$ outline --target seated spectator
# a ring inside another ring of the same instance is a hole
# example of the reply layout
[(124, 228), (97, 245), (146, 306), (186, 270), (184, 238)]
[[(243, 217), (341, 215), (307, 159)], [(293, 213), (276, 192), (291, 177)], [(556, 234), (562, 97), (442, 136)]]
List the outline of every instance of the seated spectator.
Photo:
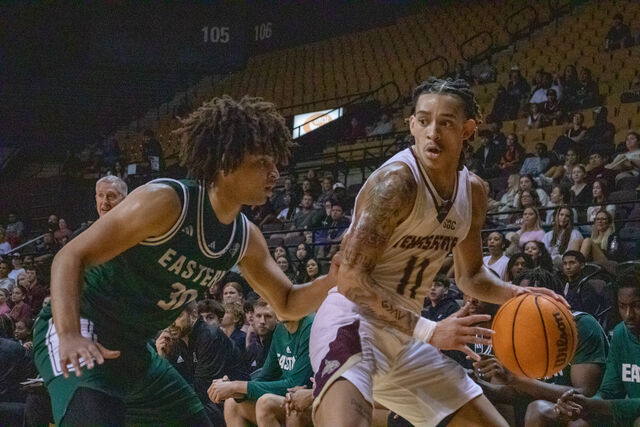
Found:
[(11, 259), (13, 268), (8, 275), (8, 277), (14, 280), (17, 285), (18, 276), (25, 271), (23, 267), (22, 258), (20, 254), (16, 252), (14, 252)]
[(564, 287), (562, 291), (558, 293), (563, 295), (572, 308), (572, 310), (586, 312), (595, 317), (599, 316), (604, 311), (611, 306), (612, 301), (608, 301), (606, 297), (598, 292), (599, 285), (593, 278), (580, 286), (585, 276), (584, 270), (586, 261), (581, 252), (573, 250), (565, 252), (562, 258), (562, 270), (564, 283)]
[(620, 103), (631, 103), (640, 102), (640, 77), (637, 77), (631, 82), (629, 90), (624, 92), (620, 96)]
[(294, 176), (289, 176), (284, 179), (283, 184), (283, 189), (276, 191), (272, 198), (272, 205), (275, 211), (279, 214), (285, 208), (289, 207), (289, 203), (284, 199), (285, 196), (289, 196), (289, 200), (292, 198), (297, 199), (295, 188)]
[(616, 172), (605, 167), (608, 159), (608, 155), (607, 150), (603, 147), (593, 147), (589, 156), (589, 164), (587, 167), (587, 173), (584, 180), (589, 184), (593, 184), (597, 179), (602, 179), (606, 181), (609, 188), (615, 188), (615, 182)]
[(57, 241), (59, 245), (60, 243), (65, 236), (68, 240), (70, 238), (73, 233), (73, 231), (72, 230), (68, 228), (66, 221), (63, 217), (58, 220), (58, 228), (54, 233), (54, 237), (56, 241)]
[[(547, 181), (551, 180), (551, 182), (558, 183), (562, 181), (569, 181), (570, 179), (571, 173), (574, 167), (579, 164), (579, 159), (577, 149), (569, 148), (566, 152), (564, 163), (556, 165), (550, 167), (545, 174)], [(568, 203), (568, 199), (566, 202)]]
[(244, 206), (242, 211), (249, 220), (253, 223), (261, 227), (266, 224), (270, 224), (276, 221), (276, 212), (269, 198), (267, 200), (263, 205), (258, 205)]
[(275, 260), (278, 266), (293, 283), (295, 281), (297, 273), (295, 269), (290, 262), (288, 256), (280, 256)]
[(523, 252), (514, 254), (510, 257), (505, 274), (505, 282), (513, 283), (515, 279), (519, 277), (524, 271), (534, 268), (534, 265), (531, 257)]
[(15, 322), (21, 321), (25, 319), (31, 319), (32, 315), (32, 309), (25, 301), (28, 294), (26, 289), (21, 285), (15, 285), (17, 286), (13, 289), (11, 297), (13, 306), (9, 314), (9, 315), (13, 320)]
[(298, 199), (294, 194), (287, 194), (283, 196), (283, 202), (286, 203), (286, 207), (279, 212), (276, 219), (281, 222), (285, 224), (291, 224), (293, 218), (300, 210)]
[(220, 329), (224, 332), (226, 336), (230, 338), (243, 353), (245, 351), (246, 339), (246, 333), (241, 329), (245, 322), (243, 306), (238, 303), (227, 303), (223, 305), (225, 309), (225, 314), (220, 324)]
[(501, 156), (500, 148), (490, 140), (491, 133), (487, 130), (483, 130), (479, 132), (479, 137), (481, 144), (473, 155), (475, 162), (477, 174), (481, 177), (486, 179), (497, 176), (498, 172), (497, 166)]
[(504, 151), (506, 144), (506, 138), (505, 134), (501, 131), (502, 127), (502, 122), (498, 120), (495, 120), (488, 124), (488, 129), (490, 133), (489, 138), (491, 142), (499, 148), (500, 152)]
[(541, 107), (537, 104), (530, 104), (530, 111), (527, 117), (527, 129), (538, 129), (542, 127), (543, 123), (543, 113)]
[(577, 73), (575, 65), (571, 64), (565, 65), (565, 67), (561, 76), (556, 74), (554, 77), (554, 84), (561, 87), (564, 95), (569, 96), (574, 94), (579, 84), (578, 73)]
[(378, 121), (371, 127), (367, 128), (367, 136), (385, 135), (394, 132), (394, 126), (392, 121), (387, 113), (382, 113)]
[(249, 368), (250, 372), (260, 369), (264, 363), (270, 347), (274, 330), (277, 324), (277, 319), (269, 304), (264, 300), (260, 298), (254, 304), (254, 320), (252, 326), (255, 332), (256, 340), (247, 349), (245, 353), (245, 359)]
[(588, 147), (603, 146), (609, 146), (613, 148), (615, 133), (615, 127), (612, 123), (608, 121), (608, 110), (606, 106), (600, 106), (594, 109), (595, 117), (593, 126), (587, 129), (587, 132), (584, 139), (584, 145)]
[[(558, 206), (570, 204), (571, 196), (570, 190), (567, 186), (559, 184), (555, 184), (552, 188), (550, 195), (550, 199), (548, 204), (546, 207), (546, 218), (544, 223), (548, 225), (552, 225), (554, 220), (554, 209), (548, 209), (550, 208), (554, 208)], [(572, 217), (574, 222), (576, 222), (578, 217), (576, 210), (572, 208)]]
[(600, 99), (599, 90), (598, 86), (592, 77), (591, 71), (584, 67), (579, 71), (578, 84), (573, 93), (564, 97), (564, 102), (568, 111), (575, 111), (594, 107), (599, 103)]
[(550, 272), (554, 272), (553, 263), (550, 255), (545, 246), (542, 242), (537, 240), (533, 240), (526, 243), (523, 250), (525, 254), (529, 255), (533, 263), (534, 268), (541, 268), (545, 270)]
[(29, 350), (33, 350), (33, 321), (29, 318), (23, 320), (15, 322), (14, 338), (24, 347)]
[(55, 253), (59, 248), (58, 244), (54, 238), (53, 232), (48, 232), (43, 235), (43, 237), (40, 241), (36, 243), (36, 252), (40, 255), (44, 255), (48, 254), (51, 255)]
[[(49, 295), (49, 291), (48, 287), (42, 284), (37, 269), (32, 265), (25, 267), (25, 272), (19, 276), (18, 284), (23, 285), (27, 292), (27, 295), (25, 301), (34, 311), (34, 315), (38, 314), (42, 307), (44, 299)], [(24, 278), (24, 280), (20, 279)]]
[(11, 293), (16, 284), (15, 280), (9, 277), (9, 273), (11, 272), (11, 268), (9, 262), (5, 260), (0, 260), (0, 289), (4, 289)]
[(12, 248), (8, 241), (6, 241), (5, 232), (5, 231), (0, 225), (0, 255), (4, 255), (10, 252)]
[[(512, 174), (508, 177), (507, 184), (507, 189), (502, 195), (499, 200), (497, 210), (500, 212), (510, 211), (516, 209), (514, 203), (515, 197), (518, 193), (519, 189), (519, 182), (520, 176), (517, 174)], [(498, 221), (504, 221), (508, 219), (504, 214), (498, 217)]]
[(325, 202), (329, 201), (334, 197), (333, 184), (334, 184), (333, 179), (329, 174), (322, 179), (321, 186), (322, 191), (320, 195), (316, 198), (315, 204), (317, 208), (324, 206)]
[(521, 165), (525, 158), (526, 153), (523, 147), (518, 142), (516, 134), (510, 133), (506, 139), (506, 147), (500, 158), (499, 164), (498, 166), (501, 171), (502, 175), (506, 175), (514, 173), (520, 170)]
[(272, 252), (273, 259), (277, 261), (277, 259), (283, 256), (288, 256), (286, 248), (283, 246), (278, 246), (274, 248)]
[(487, 121), (490, 122), (497, 120), (503, 121), (508, 120), (516, 120), (520, 105), (519, 102), (514, 103), (508, 93), (504, 86), (500, 85), (497, 89), (496, 97), (495, 97), (491, 111), (487, 117)]
[(4, 288), (0, 288), (0, 315), (8, 314), (9, 313), (11, 309), (8, 304), (9, 298), (11, 294), (12, 293), (8, 290)]
[(322, 212), (323, 211), (313, 208), (314, 202), (312, 195), (309, 193), (305, 193), (302, 198), (299, 211), (295, 213), (292, 219), (291, 230), (297, 230), (309, 228), (317, 228), (320, 224)]
[(583, 126), (584, 121), (584, 117), (582, 113), (578, 112), (572, 115), (572, 124), (565, 133), (564, 135), (560, 135), (554, 144), (553, 149), (556, 153), (563, 155), (567, 153), (573, 147), (581, 147), (581, 149), (575, 149), (576, 155), (580, 152), (584, 153), (586, 151), (584, 147), (582, 147), (582, 143), (587, 133), (587, 128)]
[(309, 258), (306, 263), (306, 267), (305, 270), (306, 274), (302, 283), (306, 283), (310, 282), (314, 280), (320, 276), (320, 271), (318, 261), (314, 258)]
[(471, 85), (475, 84), (474, 83), (474, 79), (470, 71), (463, 63), (457, 62), (454, 66), (453, 72), (449, 73), (448, 77), (454, 80), (458, 80), (459, 79), (464, 80)]
[(52, 234), (59, 229), (59, 219), (57, 215), (55, 214), (50, 214), (48, 218), (47, 225), (47, 231)]
[(555, 209), (553, 225), (553, 229), (545, 234), (542, 240), (552, 259), (554, 265), (559, 266), (562, 262), (562, 257), (565, 252), (570, 250), (577, 251), (580, 249), (583, 239), (581, 233), (576, 229), (574, 229), (573, 220), (573, 212), (567, 205), (561, 205)]
[(487, 247), (490, 254), (483, 258), (483, 262), (486, 267), (492, 270), (502, 279), (504, 278), (506, 269), (509, 261), (508, 257), (503, 254), (508, 244), (504, 235), (499, 232), (491, 232), (487, 238)]
[(334, 201), (332, 206), (330, 219), (322, 229), (316, 232), (316, 239), (317, 243), (326, 243), (328, 245), (320, 246), (318, 250), (318, 257), (331, 259), (338, 250), (340, 242), (344, 233), (350, 225), (350, 220), (344, 216), (344, 211), (340, 202)]
[[(586, 172), (584, 165), (578, 165), (574, 167), (571, 175), (573, 183), (570, 190), (571, 196), (570, 204), (575, 205), (584, 205), (590, 203), (591, 197), (592, 195), (591, 186), (585, 182)], [(585, 221), (586, 217), (586, 209), (583, 207), (575, 208), (578, 212), (578, 221), (581, 222)]]
[(197, 303), (198, 314), (203, 321), (209, 325), (214, 326), (219, 326), (223, 319), (225, 314), (224, 306), (217, 301), (213, 299), (205, 299)]
[(625, 139), (625, 144), (626, 152), (617, 155), (611, 163), (605, 165), (605, 168), (617, 172), (615, 177), (616, 187), (620, 180), (627, 177), (638, 176), (640, 167), (640, 134), (633, 131), (629, 131)]
[(222, 304), (236, 303), (241, 305), (244, 304), (244, 292), (243, 288), (241, 284), (235, 281), (228, 281), (222, 288)]
[(534, 177), (544, 174), (551, 164), (549, 154), (547, 147), (543, 142), (538, 142), (535, 147), (535, 156), (527, 157), (524, 162), (520, 170), (520, 175), (530, 175)]
[(338, 203), (342, 206), (344, 215), (349, 216), (355, 202), (354, 197), (350, 196), (347, 192), (345, 186), (342, 182), (336, 182), (333, 187), (334, 193), (333, 201)]
[(458, 304), (449, 292), (450, 282), (448, 278), (444, 275), (437, 275), (433, 282), (428, 296), (425, 300), (425, 304), (422, 312), (422, 316), (432, 321), (438, 321), (448, 317), (459, 310), (460, 306)]
[(522, 223), (521, 227), (510, 239), (512, 245), (517, 244), (520, 249), (523, 249), (525, 244), (530, 241), (541, 241), (544, 236), (544, 230), (542, 229), (538, 210), (533, 207), (526, 207), (522, 214)]
[(621, 276), (617, 278), (613, 288), (617, 290), (618, 311), (622, 321), (614, 329), (607, 358), (603, 379), (596, 394), (593, 398), (587, 397), (587, 393), (572, 389), (565, 392), (557, 402), (554, 409), (561, 420), (576, 420), (582, 418), (593, 424), (604, 425), (637, 425), (640, 421), (640, 387), (638, 387), (638, 363), (640, 352), (640, 316), (638, 316), (638, 307), (640, 303), (640, 273), (637, 267), (633, 267), (624, 272)]
[(306, 273), (306, 266), (307, 260), (313, 257), (314, 253), (313, 248), (305, 243), (300, 243), (296, 249), (295, 258), (293, 262), (294, 264), (294, 269), (296, 273), (293, 283), (298, 284), (305, 283)]
[(619, 13), (613, 17), (613, 24), (608, 31), (605, 40), (604, 45), (605, 51), (613, 50), (633, 45), (633, 38), (629, 26), (623, 23), (623, 16)]
[(601, 262), (613, 259), (618, 255), (617, 235), (615, 233), (613, 218), (609, 212), (604, 209), (597, 213), (593, 224), (591, 237), (585, 238), (582, 243), (580, 251), (587, 261)]
[(609, 187), (606, 181), (602, 179), (598, 179), (592, 184), (593, 205), (587, 208), (587, 222), (593, 223), (598, 212), (602, 210), (608, 211), (612, 218), (615, 218), (616, 206), (614, 205), (607, 205), (609, 194)]
[[(281, 425), (285, 420), (284, 397), (288, 389), (297, 386), (311, 386), (310, 378), (313, 374), (309, 357), (309, 337), (314, 316), (311, 314), (297, 321), (284, 321), (276, 327), (268, 356), (262, 369), (259, 374), (253, 377), (251, 381), (231, 381), (219, 380), (212, 383), (208, 391), (210, 399), (214, 402), (224, 401), (224, 412), (227, 425), (241, 425), (247, 421), (259, 425)], [(238, 402), (234, 397), (247, 397), (244, 401)]]
[(511, 68), (509, 75), (509, 80), (506, 87), (506, 91), (509, 98), (509, 110), (517, 112), (513, 119), (515, 119), (522, 103), (528, 98), (531, 88), (517, 66)]
[(161, 175), (165, 168), (165, 161), (162, 147), (158, 140), (157, 140), (153, 131), (148, 129), (143, 132), (143, 137), (142, 148), (143, 156), (146, 166), (145, 168), (153, 179)]
[(213, 380), (225, 377), (232, 381), (245, 381), (249, 379), (249, 374), (240, 350), (218, 327), (207, 324), (198, 314), (198, 306), (194, 301), (185, 306), (184, 310), (171, 326), (161, 333), (156, 342), (156, 348), (159, 355), (170, 362), (193, 388), (202, 403), (211, 422), (215, 425), (224, 425), (223, 408), (210, 401), (207, 394), (207, 390)]
[(5, 228), (5, 236), (7, 240), (10, 244), (13, 249), (23, 242), (24, 235), (25, 231), (25, 227), (23, 222), (19, 220), (15, 212), (10, 212), (8, 216), (8, 220), (7, 224)]
[(361, 125), (359, 119), (353, 116), (350, 121), (349, 126), (345, 130), (342, 138), (346, 141), (353, 141), (359, 138), (365, 137), (366, 135), (365, 128)]
[(554, 89), (551, 88), (547, 90), (547, 99), (542, 105), (542, 126), (548, 126), (557, 125), (563, 123), (565, 116), (565, 112), (556, 92)]
[[(536, 192), (531, 190), (524, 190), (519, 193), (519, 197), (518, 202), (516, 209), (523, 211), (527, 208), (540, 208), (540, 201)], [(511, 218), (510, 223), (514, 225), (521, 225), (523, 221), (523, 217), (522, 213), (514, 213)], [(508, 239), (511, 241), (511, 238)]]
[(536, 204), (537, 207), (544, 206), (548, 206), (549, 198), (546, 192), (542, 189), (537, 187), (537, 184), (534, 179), (532, 175), (521, 175), (519, 183), (519, 193), (514, 198), (514, 206), (519, 207), (519, 209), (523, 209), (519, 202), (520, 194), (524, 191), (535, 191), (538, 197), (536, 198), (539, 200), (539, 204)]
[(552, 74), (548, 72), (543, 72), (541, 84), (539, 85), (533, 93), (529, 101), (531, 105), (537, 104), (542, 105), (548, 101), (549, 90), (553, 90), (555, 92), (556, 100), (559, 101), (562, 97), (562, 88), (558, 85), (554, 84)]

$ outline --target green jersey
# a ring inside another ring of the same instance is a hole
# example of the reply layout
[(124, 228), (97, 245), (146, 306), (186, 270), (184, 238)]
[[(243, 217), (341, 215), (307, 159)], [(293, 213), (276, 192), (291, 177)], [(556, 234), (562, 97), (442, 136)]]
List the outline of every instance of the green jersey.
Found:
[(595, 318), (589, 314), (581, 312), (573, 312), (574, 317), (578, 334), (578, 346), (575, 355), (568, 365), (562, 370), (546, 381), (558, 385), (572, 386), (571, 379), (571, 366), (580, 364), (589, 363), (605, 365), (607, 356), (608, 344), (605, 332)]
[(144, 341), (152, 337), (160, 330), (170, 325), (180, 314), (184, 305), (196, 299), (199, 293), (212, 286), (229, 270), (238, 263), (246, 251), (249, 234), (249, 222), (243, 214), (239, 213), (232, 224), (226, 225), (219, 222), (212, 208), (205, 183), (185, 180), (160, 179), (152, 182), (167, 184), (176, 191), (182, 201), (182, 210), (176, 223), (163, 235), (147, 239), (105, 263), (86, 269), (80, 307), (81, 316), (95, 322), (97, 335), (105, 338), (105, 327), (111, 337), (116, 331), (119, 346), (123, 339), (131, 343)]

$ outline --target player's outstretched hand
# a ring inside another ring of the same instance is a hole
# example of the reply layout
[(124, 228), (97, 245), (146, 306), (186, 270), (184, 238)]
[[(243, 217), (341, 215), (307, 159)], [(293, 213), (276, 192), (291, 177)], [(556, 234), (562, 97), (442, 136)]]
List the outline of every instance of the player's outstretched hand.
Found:
[(559, 421), (572, 421), (582, 418), (583, 406), (577, 402), (584, 397), (572, 389), (565, 392), (557, 401), (554, 407), (554, 411)]
[(429, 343), (437, 348), (444, 350), (457, 350), (465, 353), (472, 359), (479, 362), (481, 357), (470, 349), (466, 344), (475, 344), (490, 345), (492, 336), (495, 332), (490, 329), (474, 326), (473, 325), (491, 320), (491, 316), (485, 314), (469, 315), (470, 304), (466, 303), (460, 310), (444, 320), (437, 322), (433, 335)]
[(514, 286), (514, 293), (513, 297), (516, 297), (526, 293), (537, 294), (546, 296), (558, 301), (563, 304), (569, 309), (571, 308), (569, 304), (564, 297), (556, 293), (552, 290), (547, 288), (541, 287), (526, 287)]
[(69, 378), (69, 363), (73, 367), (77, 377), (82, 375), (80, 364), (80, 358), (85, 361), (87, 369), (93, 369), (96, 363), (103, 364), (105, 359), (114, 359), (120, 356), (120, 351), (116, 351), (108, 350), (99, 343), (86, 338), (79, 334), (68, 336), (59, 336), (59, 347), (60, 367), (65, 378)]
[(495, 378), (498, 383), (505, 384), (509, 384), (513, 378), (513, 374), (506, 369), (502, 365), (495, 356), (483, 354), (480, 357), (480, 361), (473, 363), (474, 373), (477, 378), (490, 382)]

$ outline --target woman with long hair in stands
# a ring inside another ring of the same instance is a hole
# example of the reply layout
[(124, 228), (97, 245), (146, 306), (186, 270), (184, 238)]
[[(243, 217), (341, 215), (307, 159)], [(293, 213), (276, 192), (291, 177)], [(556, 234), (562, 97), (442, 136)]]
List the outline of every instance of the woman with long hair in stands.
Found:
[(560, 266), (564, 253), (569, 250), (579, 250), (583, 240), (583, 236), (578, 230), (574, 228), (573, 213), (569, 206), (564, 205), (556, 208), (554, 214), (553, 229), (545, 234), (542, 242), (550, 254), (555, 266)]
[(553, 263), (551, 257), (544, 244), (540, 241), (528, 241), (524, 246), (524, 253), (529, 255), (533, 261), (534, 267), (539, 267), (551, 272), (555, 272), (554, 271)]
[(530, 256), (522, 251), (511, 256), (507, 265), (505, 273), (505, 281), (512, 283), (514, 280), (526, 270), (534, 268), (534, 264)]
[(618, 249), (616, 243), (617, 239), (613, 218), (607, 210), (602, 210), (596, 214), (595, 220), (592, 226), (592, 232), (591, 237), (585, 238), (581, 246), (580, 251), (584, 256), (587, 261), (600, 262), (615, 258)]
[(320, 269), (318, 261), (314, 258), (308, 258), (306, 263), (305, 274), (306, 274), (305, 279), (305, 283), (313, 280), (320, 275)]
[(495, 231), (490, 233), (487, 237), (486, 243), (489, 254), (483, 258), (483, 263), (490, 269), (497, 273), (500, 278), (504, 279), (505, 272), (509, 261), (508, 257), (503, 254), (507, 246), (507, 241), (504, 235), (499, 232)]
[(295, 260), (293, 261), (296, 272), (296, 276), (293, 282), (297, 284), (301, 284), (306, 282), (306, 266), (307, 260), (311, 258), (314, 254), (311, 246), (305, 243), (300, 243), (297, 247), (295, 256)]
[(518, 142), (518, 137), (514, 132), (507, 135), (505, 150), (500, 159), (498, 166), (503, 176), (519, 171), (520, 167), (526, 156), (525, 150)]
[(574, 148), (569, 148), (565, 156), (564, 163), (555, 165), (549, 168), (544, 175), (547, 179), (549, 179), (553, 182), (558, 183), (562, 181), (566, 178), (570, 176), (572, 171), (575, 166), (579, 164), (580, 159), (577, 150)]
[(589, 223), (593, 223), (598, 212), (605, 210), (615, 219), (616, 205), (607, 205), (610, 192), (609, 185), (606, 180), (600, 179), (596, 179), (592, 185), (593, 205), (587, 208), (587, 220)]
[(622, 179), (628, 177), (635, 177), (639, 175), (640, 161), (640, 134), (634, 131), (629, 131), (626, 136), (625, 141), (625, 147), (626, 151), (616, 156), (613, 161), (605, 166), (608, 169), (614, 170), (618, 172), (615, 178), (616, 185)]
[[(585, 180), (586, 176), (586, 169), (581, 163), (573, 168), (571, 176), (573, 184), (570, 190), (571, 192), (571, 199), (570, 203), (573, 205), (581, 205), (590, 203), (592, 197), (591, 188)], [(584, 222), (586, 219), (586, 208), (581, 207), (576, 209), (578, 213), (578, 218), (579, 222)]]
[(533, 240), (540, 241), (544, 238), (544, 231), (541, 226), (540, 215), (537, 209), (533, 207), (528, 207), (524, 209), (522, 216), (522, 224), (520, 229), (517, 233), (519, 247), (522, 249), (526, 243)]

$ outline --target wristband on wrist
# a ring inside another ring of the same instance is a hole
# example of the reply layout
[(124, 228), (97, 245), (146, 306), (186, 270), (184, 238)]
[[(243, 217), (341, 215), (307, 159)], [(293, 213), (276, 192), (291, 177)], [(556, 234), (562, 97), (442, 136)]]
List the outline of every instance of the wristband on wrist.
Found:
[(427, 319), (421, 316), (414, 329), (413, 337), (423, 342), (428, 343), (431, 339), (436, 328), (437, 322), (432, 321)]

